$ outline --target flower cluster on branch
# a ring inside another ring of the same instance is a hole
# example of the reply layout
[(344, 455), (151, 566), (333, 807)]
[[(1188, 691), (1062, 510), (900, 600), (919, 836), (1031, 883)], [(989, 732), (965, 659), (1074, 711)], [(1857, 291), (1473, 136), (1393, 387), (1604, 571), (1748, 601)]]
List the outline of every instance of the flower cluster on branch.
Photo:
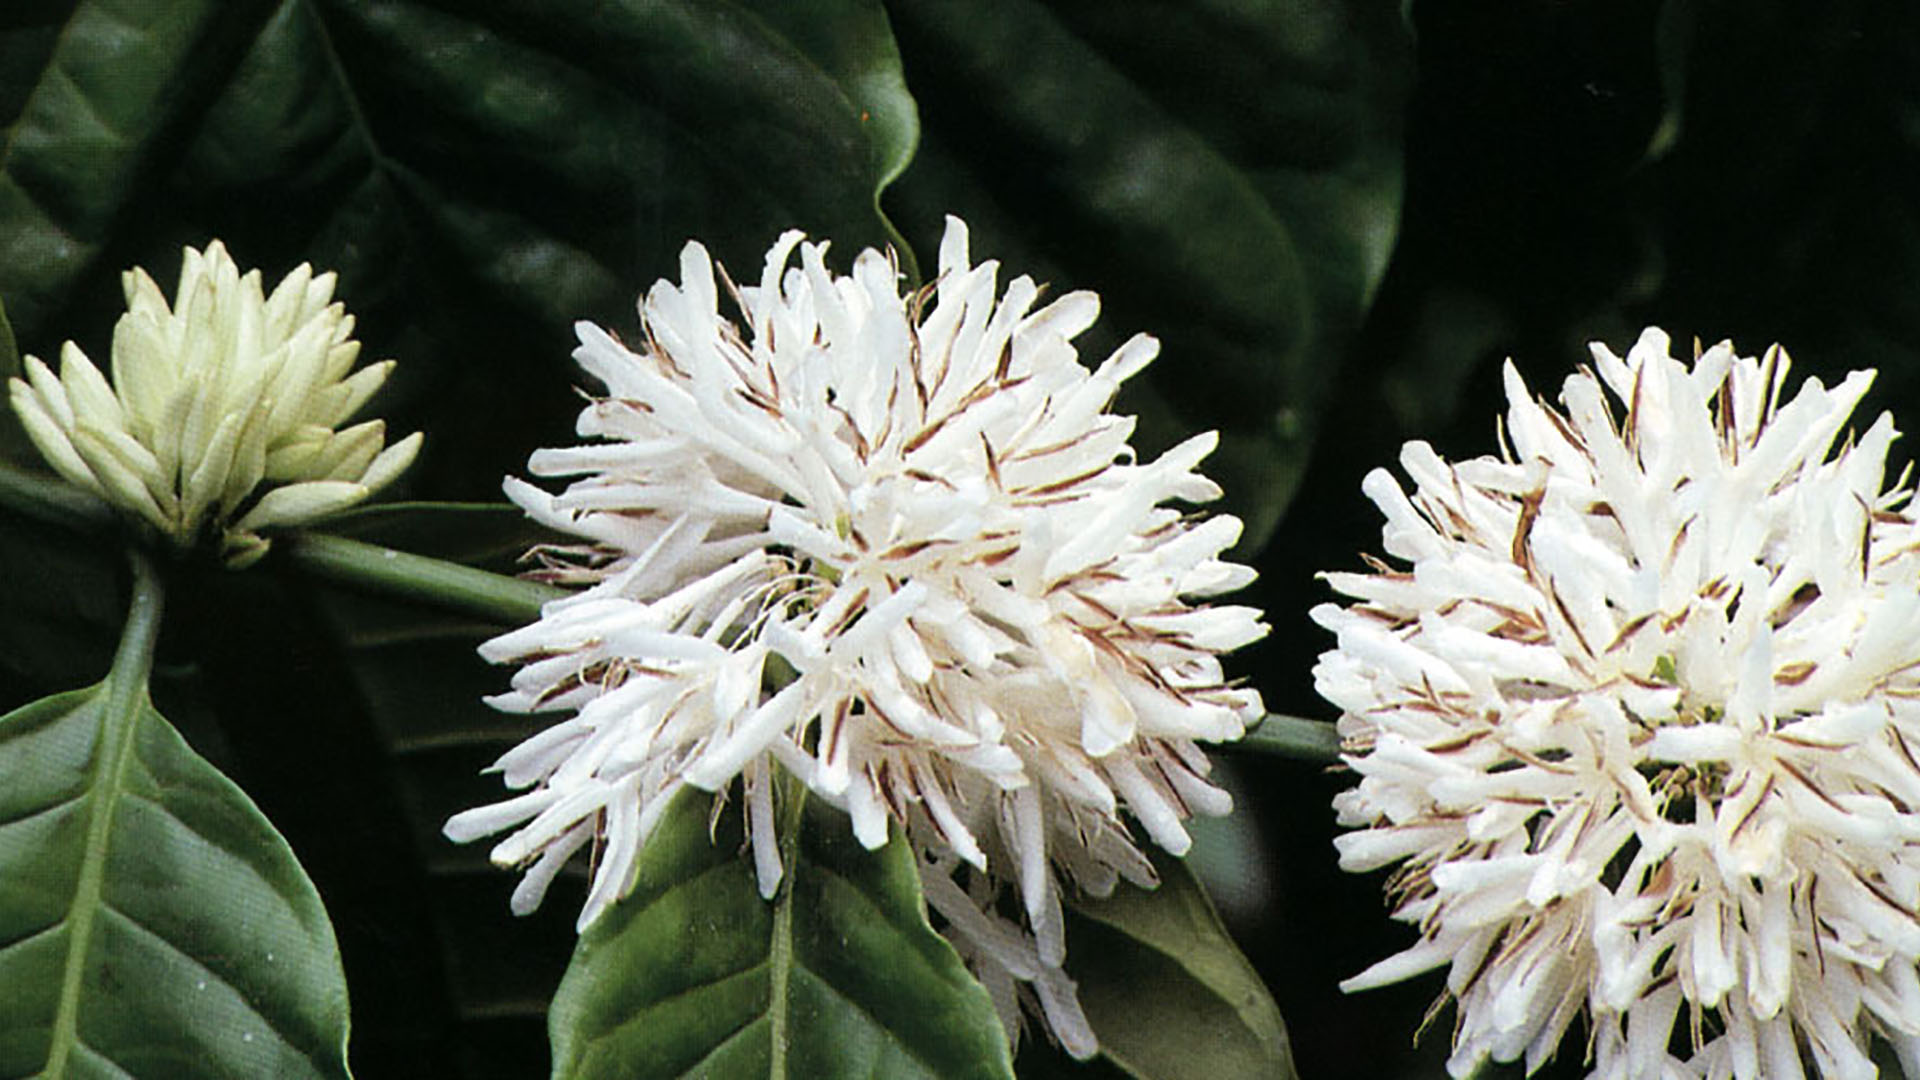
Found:
[(1343, 710), (1340, 729), (1357, 785), (1338, 798), (1341, 865), (1355, 871), (1394, 866), (1386, 887), (1396, 918), (1418, 928), (1416, 943), (1346, 983), (1351, 991), (1443, 966), (1458, 1010), (1450, 1072), (1466, 1077), (1488, 1058), (1539, 1067), (1584, 1012), (1593, 1077), (1709, 1078), (1873, 1077), (1869, 1038), (1888, 1040), (1914, 1075), (1920, 1043), (1920, 533), (1904, 483), (1883, 486), (1894, 426), (1887, 415), (1834, 449), (1872, 375), (1857, 371), (1831, 390), (1811, 378), (1788, 401), (1786, 352), (1743, 358), (1725, 343), (1678, 361), (1661, 331), (1648, 330), (1624, 358), (1595, 345), (1594, 366), (1565, 380), (1558, 410), (1533, 396), (1509, 364), (1504, 455), (1449, 464), (1424, 443), (1408, 443), (1400, 459), (1414, 490), (1378, 470), (1363, 485), (1385, 516), (1385, 554), (1368, 572), (1325, 575), (1352, 604), (1319, 606), (1312, 616), (1339, 638), (1315, 669), (1319, 692)]
[(411, 463), (422, 441), (418, 433), (386, 447), (384, 421), (373, 419), (339, 430), (385, 381), (394, 365), (390, 360), (352, 370), (359, 353), (352, 316), (332, 298), (337, 277), (300, 265), (267, 295), (258, 269), (242, 274), (222, 243), (214, 241), (203, 251), (186, 248), (174, 303), (137, 267), (121, 276), (128, 308), (114, 328), (109, 381), (72, 340), (62, 347), (59, 375), (35, 356), (24, 357), (25, 377), (10, 379), (11, 406), (44, 458), (68, 481), (99, 496), (184, 550), (213, 532), (222, 558), (237, 568), (260, 558), (269, 547), (262, 531), (297, 526), (348, 508), (390, 483)]
[(696, 242), (682, 251), (679, 283), (657, 282), (641, 303), (643, 338), (630, 344), (592, 323), (579, 324), (578, 363), (606, 388), (579, 415), (580, 446), (537, 451), (529, 465), (535, 476), (575, 478), (559, 494), (513, 479), (507, 494), (535, 518), (584, 542), (542, 551), (543, 578), (587, 587), (547, 607), (540, 621), (485, 644), (488, 659), (521, 664), (499, 709), (565, 715), (498, 761), (513, 798), (455, 816), (446, 831), (460, 841), (511, 829), (493, 859), (528, 869), (512, 905), (529, 911), (575, 851), (598, 851), (582, 928), (630, 887), (635, 858), (670, 797), (685, 785), (722, 793), (738, 784), (762, 892), (773, 896), (783, 872), (774, 808), (777, 767), (847, 812), (859, 841), (878, 848), (897, 825), (916, 848), (930, 903), (1015, 1030), (1019, 998), (1030, 993), (1065, 1047), (1084, 1057), (1096, 1046), (1066, 974), (1060, 872), (1091, 894), (1155, 879), (1122, 810), (1165, 850), (1186, 851), (1185, 817), (1229, 809), (1198, 742), (1237, 738), (1262, 713), (1259, 695), (1224, 678), (1217, 656), (1265, 633), (1256, 610), (1200, 602), (1248, 583), (1253, 572), (1221, 558), (1241, 529), (1232, 516), (1197, 517), (1172, 505), (1214, 500), (1220, 490), (1195, 470), (1217, 439), (1199, 435), (1146, 462), (1130, 448), (1133, 419), (1106, 411), (1120, 385), (1156, 357), (1157, 342), (1138, 335), (1090, 371), (1071, 344), (1098, 317), (1098, 297), (1077, 291), (1042, 304), (1042, 287), (1021, 276), (1000, 293), (996, 263), (972, 264), (965, 224), (949, 218), (933, 284), (904, 293), (892, 259), (869, 249), (842, 276), (827, 269), (827, 246), (788, 232), (771, 249), (757, 284), (737, 287)]

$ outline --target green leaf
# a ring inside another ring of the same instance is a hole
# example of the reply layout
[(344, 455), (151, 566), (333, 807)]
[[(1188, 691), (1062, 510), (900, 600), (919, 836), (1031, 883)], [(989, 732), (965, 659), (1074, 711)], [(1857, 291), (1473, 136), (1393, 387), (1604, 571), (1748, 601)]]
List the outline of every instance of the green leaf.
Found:
[[(19, 326), (31, 339), (95, 265), (114, 233), (147, 190), (152, 175), (197, 108), (202, 108), (239, 40), (257, 20), (263, 5), (255, 0), (227, 4), (219, 0), (83, 0), (70, 6), (65, 17), (7, 30), (0, 56), (39, 55), (39, 76), (6, 96), (18, 114), (8, 116), (5, 150), (0, 156), (0, 288)], [(35, 48), (47, 27), (58, 27), (43, 53)]]
[[(354, 1054), (359, 1071), (372, 1075), (518, 1080), (548, 1068), (544, 1010), (576, 939), (564, 896), (573, 881), (556, 882), (554, 903), (527, 919), (507, 911), (514, 879), (487, 864), (485, 846), (455, 847), (440, 832), (448, 815), (500, 797), (500, 781), (481, 771), (540, 722), (491, 710), (480, 699), (505, 688), (508, 673), (478, 659), (474, 646), (505, 628), (496, 621), (327, 586), (271, 557), (257, 572), (208, 571), (178, 588), (175, 650), (192, 656), (231, 765), (296, 849), (325, 897), (334, 920), (356, 1008)], [(422, 553), (442, 558), (496, 542), (485, 534), (508, 513), (455, 513), (430, 515), (447, 524), (443, 544), (428, 544), (432, 520), (409, 526)], [(251, 702), (274, 700), (273, 724), (262, 723)], [(355, 528), (356, 535), (394, 540), (400, 533)]]
[(1286, 1080), (1297, 1076), (1285, 1027), (1278, 1008), (1255, 971), (1228, 935), (1207, 895), (1182, 862), (1154, 852), (1162, 884), (1152, 891), (1121, 884), (1109, 899), (1085, 899), (1072, 906), (1068, 926), (1068, 970), (1078, 983), (1083, 1006), (1100, 1042), (1103, 1054), (1139, 1080), (1226, 1077), (1264, 1077)]
[[(489, 865), (484, 845), (455, 846), (440, 831), (449, 815), (500, 798), (500, 781), (482, 770), (539, 726), (540, 720), (490, 710), (481, 699), (504, 689), (509, 674), (478, 659), (475, 645), (511, 625), (468, 608), (453, 610), (317, 580), (301, 570), (290, 543), (268, 596), (216, 601), (218, 610), (273, 612), (271, 619), (246, 614), (221, 629), (229, 639), (211, 672), (222, 685), (241, 673), (265, 668), (261, 684), (293, 697), (306, 727), (322, 725), (327, 733), (309, 755), (285, 748), (286, 738), (253, 741), (259, 767), (288, 770), (285, 760), (325, 754), (354, 762), (360, 830), (377, 830), (389, 864), (370, 870), (364, 842), (326, 845), (342, 829), (329, 814), (303, 824), (297, 808), (318, 798), (299, 777), (286, 777), (276, 818), (299, 845), (334, 909), (359, 1010), (355, 1050), (362, 1068), (447, 1077), (521, 1078), (547, 1070), (546, 1007), (577, 939), (567, 894), (577, 890), (577, 874), (564, 872), (549, 903), (528, 918), (515, 918), (507, 909), (514, 878)], [(505, 573), (530, 545), (553, 539), (512, 506), (413, 502), (369, 508), (327, 522), (330, 533)], [(289, 654), (302, 657), (297, 671), (282, 670)], [(248, 748), (244, 729), (231, 736), (244, 755)]]
[[(885, 221), (880, 199), (885, 189), (908, 168), (919, 139), (918, 108), (907, 88), (896, 42), (886, 27), (878, 5), (848, 6), (843, 11), (854, 18), (834, 17), (816, 5), (758, 4), (758, 16), (774, 26), (842, 87), (859, 112), (859, 125), (866, 132), (871, 149), (870, 168), (873, 211)], [(888, 239), (903, 258), (908, 277), (918, 277), (912, 251), (887, 221)]]
[(0, 717), (0, 755), (8, 781), (0, 787), (0, 986), (0, 1075), (61, 1077), (186, 1075), (233, 1078), (346, 1076), (347, 998), (337, 947), (320, 899), (285, 843), (242, 791), (190, 748), (148, 700), (147, 681), (159, 619), (159, 586), (143, 564), (124, 637), (108, 679), (93, 688), (56, 695)]
[(973, 252), (1062, 289), (1095, 288), (1104, 298), (1103, 330), (1081, 340), (1092, 361), (1136, 330), (1160, 336), (1164, 353), (1121, 403), (1142, 415), (1142, 448), (1155, 451), (1207, 427), (1222, 430), (1222, 447), (1207, 469), (1228, 491), (1227, 506), (1246, 519), (1249, 551), (1269, 536), (1300, 477), (1340, 363), (1385, 267), (1396, 233), (1400, 199), (1400, 116), (1409, 53), (1405, 26), (1393, 4), (1328, 1), (1135, 5), (1027, 0), (897, 0), (889, 5), (925, 129), (923, 151), (889, 197), (909, 235), (925, 254), (937, 243), (943, 213), (960, 212), (974, 227)]
[(902, 842), (868, 853), (854, 840), (845, 817), (814, 802), (788, 819), (787, 879), (772, 902), (760, 898), (750, 860), (737, 850), (738, 816), (725, 817), (710, 840), (707, 799), (685, 794), (668, 810), (641, 854), (634, 891), (586, 931), (554, 1002), (551, 1016), (556, 1080), (697, 1076), (832, 1079), (846, 1077), (1012, 1077), (1006, 1041), (986, 994), (927, 920), (912, 856)]

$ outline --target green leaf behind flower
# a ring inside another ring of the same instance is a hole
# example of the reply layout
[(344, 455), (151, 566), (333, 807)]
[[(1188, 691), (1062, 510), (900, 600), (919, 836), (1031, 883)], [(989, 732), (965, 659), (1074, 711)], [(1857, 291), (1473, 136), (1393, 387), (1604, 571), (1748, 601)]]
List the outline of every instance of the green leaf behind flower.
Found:
[[(136, 223), (135, 208), (157, 194), (153, 181), (212, 98), (235, 53), (253, 33), (266, 6), (259, 0), (168, 0), (80, 0), (74, 3), (29, 5), (0, 29), (0, 55), (8, 64), (0, 88), (0, 115), (7, 123), (4, 153), (0, 153), (0, 293), (12, 308), (16, 324), (29, 340), (60, 312), (121, 231)], [(113, 284), (121, 267), (112, 266)]]
[[(4, 601), (0, 601), (0, 709), (19, 707), (57, 687), (80, 685), (95, 679), (111, 660), (122, 615), (119, 574), (122, 561), (112, 542), (91, 537), (76, 539), (69, 530), (9, 515), (0, 515), (0, 567), (4, 567)], [(4, 482), (59, 490), (62, 482), (42, 471), (11, 470)], [(11, 772), (0, 762), (0, 775)]]
[(1282, 1015), (1262, 981), (1229, 936), (1206, 893), (1182, 862), (1153, 852), (1162, 881), (1156, 890), (1143, 890), (1123, 884), (1107, 899), (1084, 899), (1070, 908), (1068, 969), (1079, 985), (1083, 1006), (1101, 1044), (1102, 1053), (1138, 1080), (1177, 1080), (1206, 1077), (1258, 1077), (1290, 1080), (1297, 1075)]
[(556, 1080), (600, 1080), (695, 1076), (791, 1079), (1012, 1077), (1006, 1044), (988, 996), (928, 922), (911, 853), (902, 842), (868, 853), (855, 841), (844, 816), (811, 801), (802, 815), (789, 814), (788, 877), (771, 903), (759, 897), (751, 861), (738, 851), (739, 815), (728, 815), (709, 835), (707, 798), (688, 793), (671, 805), (640, 856), (635, 890), (586, 931), (551, 1011)]
[(0, 1075), (63, 1077), (187, 1075), (230, 1078), (346, 1076), (347, 997), (337, 948), (320, 899), (283, 840), (239, 788), (193, 751), (148, 701), (147, 678), (159, 614), (157, 586), (143, 574), (126, 636), (110, 677), (95, 687), (53, 696), (0, 717), (0, 755), (8, 765), (0, 794), (0, 986)]
[(1062, 288), (1095, 288), (1106, 302), (1100, 330), (1081, 339), (1090, 363), (1137, 330), (1161, 337), (1164, 353), (1121, 401), (1143, 419), (1138, 445), (1153, 452), (1200, 430), (1220, 428), (1223, 444), (1206, 471), (1226, 487), (1228, 507), (1247, 520), (1246, 549), (1257, 550), (1274, 528), (1303, 470), (1343, 355), (1372, 299), (1396, 235), (1401, 194), (1399, 133), (1408, 43), (1399, 12), (1386, 3), (1047, 4), (1029, 0), (897, 0), (889, 5), (926, 129), (924, 150), (892, 194), (901, 222), (927, 259), (937, 246), (942, 213), (961, 213), (974, 226), (973, 253)]

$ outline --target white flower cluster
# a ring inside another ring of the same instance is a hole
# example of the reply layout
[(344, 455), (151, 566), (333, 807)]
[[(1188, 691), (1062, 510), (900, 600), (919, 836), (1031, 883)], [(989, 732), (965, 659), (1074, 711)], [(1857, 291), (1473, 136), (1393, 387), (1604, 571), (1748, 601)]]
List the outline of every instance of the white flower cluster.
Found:
[(1920, 1057), (1920, 532), (1902, 484), (1883, 491), (1885, 458), (1896, 433), (1888, 416), (1833, 448), (1872, 376), (1858, 371), (1831, 390), (1812, 380), (1784, 404), (1788, 359), (1777, 347), (1756, 361), (1719, 344), (1687, 364), (1670, 357), (1667, 336), (1649, 329), (1624, 359), (1595, 345), (1594, 365), (1564, 382), (1561, 412), (1535, 400), (1509, 365), (1505, 457), (1448, 464), (1424, 443), (1409, 443), (1401, 457), (1414, 494), (1379, 470), (1363, 486), (1385, 514), (1385, 552), (1400, 564), (1326, 576), (1353, 604), (1313, 612), (1339, 639), (1315, 670), (1319, 692), (1343, 710), (1340, 729), (1358, 785), (1337, 798), (1342, 866), (1358, 872), (1398, 864), (1387, 883), (1396, 918), (1419, 928), (1417, 943), (1347, 982), (1352, 991), (1445, 965), (1458, 1014), (1450, 1072), (1465, 1077), (1487, 1058), (1539, 1067), (1584, 1012), (1593, 1077), (1872, 1078), (1869, 1039), (1887, 1039), (1914, 1076)]
[(143, 269), (122, 275), (128, 308), (114, 328), (110, 383), (74, 342), (64, 343), (59, 376), (35, 356), (25, 357), (26, 379), (10, 379), (11, 404), (35, 445), (63, 477), (152, 526), (179, 548), (194, 546), (210, 524), (229, 565), (243, 566), (267, 552), (263, 529), (300, 525), (360, 502), (405, 471), (420, 447), (419, 433), (386, 448), (384, 422), (372, 419), (336, 432), (385, 381), (394, 363), (387, 360), (348, 374), (359, 352), (352, 318), (332, 297), (336, 278), (302, 264), (266, 296), (257, 269), (242, 276), (220, 241), (202, 251), (186, 248), (175, 302), (171, 305)]
[[(1096, 320), (1098, 297), (1079, 291), (1037, 307), (1042, 289), (1021, 276), (998, 298), (996, 263), (970, 264), (966, 226), (950, 218), (933, 286), (903, 295), (891, 260), (866, 250), (846, 277), (828, 272), (825, 247), (788, 232), (769, 252), (758, 286), (735, 288), (696, 242), (681, 253), (681, 283), (657, 282), (641, 305), (646, 338), (636, 351), (596, 325), (580, 323), (576, 360), (607, 389), (578, 420), (587, 445), (534, 453), (533, 474), (579, 477), (560, 495), (509, 480), (508, 495), (540, 521), (593, 542), (573, 551), (549, 551), (549, 577), (592, 587), (548, 606), (539, 622), (485, 644), (487, 659), (523, 664), (497, 708), (569, 715), (503, 756), (497, 767), (520, 796), (455, 816), (446, 832), (462, 842), (513, 827), (493, 860), (530, 867), (513, 904), (532, 909), (563, 862), (592, 840), (600, 846), (582, 927), (630, 888), (635, 857), (670, 796), (683, 785), (723, 792), (739, 777), (762, 891), (771, 896), (783, 874), (772, 806), (776, 765), (848, 813), (860, 842), (878, 848), (898, 821), (917, 847), (930, 901), (1014, 1028), (1024, 986), (1070, 1051), (1090, 1055), (1095, 1045), (1065, 973), (1059, 868), (1096, 895), (1123, 878), (1150, 885), (1154, 874), (1119, 815), (1126, 808), (1167, 851), (1186, 851), (1185, 816), (1230, 808), (1195, 740), (1235, 739), (1262, 710), (1257, 694), (1226, 682), (1216, 656), (1266, 632), (1254, 609), (1190, 602), (1244, 585), (1253, 573), (1219, 558), (1241, 528), (1233, 517), (1190, 518), (1162, 503), (1210, 501), (1220, 491), (1193, 470), (1217, 440), (1199, 435), (1149, 463), (1134, 460), (1131, 419), (1105, 412), (1119, 386), (1157, 355), (1157, 342), (1140, 335), (1089, 372), (1069, 342)], [(1017, 886), (1025, 926), (998, 916), (994, 898), (1003, 881)], [(742, 315), (738, 324), (721, 315), (722, 285)]]

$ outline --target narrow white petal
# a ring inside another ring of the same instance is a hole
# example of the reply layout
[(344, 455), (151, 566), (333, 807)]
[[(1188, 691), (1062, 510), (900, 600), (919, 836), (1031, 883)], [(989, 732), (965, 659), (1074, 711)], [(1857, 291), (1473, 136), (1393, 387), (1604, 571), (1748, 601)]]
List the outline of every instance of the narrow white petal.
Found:
[(237, 532), (256, 532), (270, 528), (287, 528), (307, 523), (338, 512), (365, 500), (369, 490), (361, 484), (338, 481), (313, 481), (276, 488), (266, 493), (255, 506), (233, 526)]

